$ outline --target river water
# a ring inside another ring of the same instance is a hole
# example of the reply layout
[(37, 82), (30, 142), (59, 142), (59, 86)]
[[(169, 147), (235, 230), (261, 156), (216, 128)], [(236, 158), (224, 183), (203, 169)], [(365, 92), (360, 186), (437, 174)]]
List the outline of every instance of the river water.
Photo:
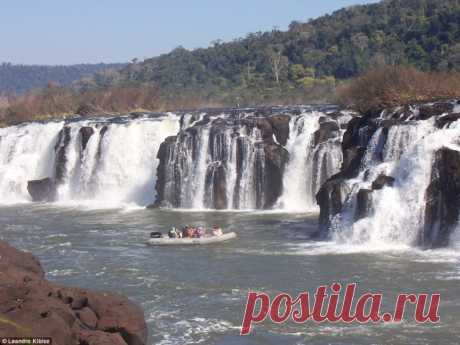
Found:
[[(150, 344), (217, 344), (221, 345), (260, 344), (330, 344), (339, 345), (382, 344), (458, 344), (460, 333), (460, 298), (459, 294), (460, 270), (460, 254), (455, 248), (424, 252), (404, 247), (354, 247), (325, 242), (321, 243), (309, 240), (310, 234), (316, 229), (317, 215), (259, 212), (202, 212), (165, 210), (123, 209), (92, 210), (79, 207), (65, 207), (46, 204), (23, 204), (0, 207), (0, 237), (18, 248), (31, 251), (38, 256), (45, 268), (49, 279), (58, 283), (94, 289), (115, 291), (124, 294), (140, 304), (144, 309), (150, 332)], [(441, 323), (421, 325), (409, 320), (399, 324), (315, 324), (311, 322), (300, 325), (290, 323), (278, 325), (267, 322), (257, 325), (250, 336), (242, 338), (239, 333), (248, 290), (261, 290), (273, 295), (279, 292), (288, 292), (296, 295), (303, 291), (314, 292), (317, 286), (336, 282), (358, 282), (360, 290), (384, 293), (384, 308), (392, 310), (396, 293), (442, 293)], [(170, 227), (189, 223), (209, 226), (215, 223), (221, 224), (225, 230), (238, 232), (238, 239), (224, 244), (203, 247), (183, 248), (148, 247), (144, 243), (151, 231), (160, 231)]]

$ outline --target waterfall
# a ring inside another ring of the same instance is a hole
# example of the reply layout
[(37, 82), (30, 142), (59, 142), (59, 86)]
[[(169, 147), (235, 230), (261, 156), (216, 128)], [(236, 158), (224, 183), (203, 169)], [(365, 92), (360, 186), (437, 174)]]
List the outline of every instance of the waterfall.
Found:
[(331, 176), (335, 174), (339, 171), (342, 160), (342, 154), (340, 144), (341, 138), (343, 131), (337, 130), (337, 133), (323, 142), (315, 143), (315, 135), (320, 128), (321, 122), (326, 119), (324, 112), (307, 112), (293, 119), (290, 124), (290, 137), (286, 147), (291, 156), (283, 178), (283, 193), (278, 202), (279, 207), (288, 211), (307, 211), (314, 212), (318, 210), (315, 197), (322, 184)]
[(28, 181), (51, 177), (57, 181), (56, 202), (67, 204), (72, 203), (102, 207), (112, 207), (132, 203), (139, 205), (147, 205), (155, 200), (155, 191), (156, 171), (158, 163), (156, 156), (159, 147), (166, 137), (175, 134), (179, 129), (179, 119), (176, 115), (159, 118), (133, 119), (112, 121), (103, 119), (78, 121), (66, 123), (62, 122), (34, 123), (0, 129), (0, 202), (7, 204), (31, 200), (27, 188)]
[(165, 178), (161, 182), (161, 186), (163, 198), (161, 205), (171, 207), (200, 209), (204, 208), (233, 209), (250, 209), (261, 208), (263, 203), (264, 165), (264, 148), (259, 144), (262, 140), (260, 132), (257, 128), (248, 128), (238, 124), (239, 117), (235, 117), (230, 114), (220, 114), (212, 119), (206, 116), (197, 121), (191, 121), (191, 114), (184, 114), (182, 121), (182, 129), (173, 142), (169, 144), (164, 162), (161, 166), (161, 174)]
[(288, 211), (316, 211), (315, 195), (322, 183), (338, 171), (342, 160), (340, 143), (348, 117), (334, 108), (326, 110), (309, 107), (293, 108), (283, 107), (254, 109), (231, 109), (159, 114), (129, 115), (113, 118), (77, 118), (58, 122), (32, 123), (0, 129), (0, 203), (10, 203), (32, 201), (50, 201), (64, 205), (81, 205), (98, 208), (130, 205), (167, 207), (190, 209), (282, 209)]
[[(58, 188), (58, 200), (62, 202), (90, 202), (96, 205), (105, 206), (113, 206), (132, 203), (140, 205), (147, 205), (155, 200), (155, 187), (157, 163), (156, 155), (160, 145), (167, 136), (175, 134), (179, 128), (178, 119), (174, 117), (168, 117), (160, 120), (134, 120), (124, 123), (76, 123), (70, 124), (71, 132), (71, 140), (66, 151), (65, 175)], [(82, 148), (82, 137), (80, 132), (82, 128), (91, 128), (93, 133), (87, 143), (85, 149)]]
[[(387, 246), (411, 246), (418, 243), (425, 226), (425, 222), (427, 190), (432, 177), (434, 157), (437, 150), (446, 147), (455, 151), (460, 151), (459, 141), (460, 133), (460, 121), (455, 122), (441, 129), (435, 126), (435, 119), (420, 121), (411, 121), (394, 125), (388, 130), (379, 128), (368, 142), (365, 156), (358, 177), (345, 181), (349, 191), (342, 212), (332, 217), (332, 235), (334, 240), (340, 243), (357, 244), (364, 244), (368, 247), (381, 248)], [(360, 220), (355, 217), (358, 208), (357, 195), (360, 190), (370, 191), (372, 195), (371, 207), (368, 214)], [(372, 186), (372, 182), (382, 175), (394, 177), (394, 186), (376, 190)]]
[(27, 189), (27, 180), (44, 178), (51, 175), (53, 171), (54, 161), (54, 154), (53, 150), (56, 142), (57, 136), (63, 125), (63, 122), (50, 122), (46, 124), (32, 123), (10, 127), (0, 129), (0, 203), (4, 204), (30, 201), (30, 199)]

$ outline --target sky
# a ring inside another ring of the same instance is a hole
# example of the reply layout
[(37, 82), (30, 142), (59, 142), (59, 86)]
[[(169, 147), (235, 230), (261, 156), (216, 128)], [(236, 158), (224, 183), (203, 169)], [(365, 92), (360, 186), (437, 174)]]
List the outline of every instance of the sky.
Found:
[(274, 26), (284, 31), (293, 20), (303, 21), (323, 15), (346, 6), (374, 2), (370, 0), (197, 0), (168, 0), (164, 1), (148, 0), (0, 0), (0, 62), (8, 62), (20, 64), (42, 64), (51, 65), (60, 64), (126, 62), (136, 58), (141, 60), (168, 52), (180, 45), (189, 49), (208, 46), (213, 40), (220, 39), (225, 41), (244, 36), (250, 32), (271, 30)]

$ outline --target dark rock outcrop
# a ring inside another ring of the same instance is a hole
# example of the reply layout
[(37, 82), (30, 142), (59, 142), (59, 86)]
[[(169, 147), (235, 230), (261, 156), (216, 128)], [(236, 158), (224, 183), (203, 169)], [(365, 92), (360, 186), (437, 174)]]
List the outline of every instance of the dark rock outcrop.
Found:
[(369, 216), (370, 211), (372, 206), (372, 195), (373, 191), (368, 189), (362, 189), (358, 192), (357, 197), (356, 204), (355, 219), (356, 221), (364, 218), (368, 216)]
[(372, 184), (372, 190), (380, 190), (384, 188), (386, 186), (390, 186), (391, 188), (394, 184), (395, 180), (393, 177), (387, 176), (383, 174), (380, 174)]
[(330, 139), (336, 138), (338, 136), (340, 129), (340, 127), (338, 123), (334, 121), (325, 121), (327, 122), (322, 122), (320, 123), (320, 127), (314, 134), (314, 146), (316, 146)]
[[(169, 172), (168, 168), (172, 162), (171, 162), (175, 149), (176, 142), (178, 138), (177, 136), (170, 136), (161, 144), (157, 154), (157, 159), (160, 161), (157, 169), (157, 181), (155, 186), (157, 195), (155, 204), (149, 206), (149, 208), (168, 206), (178, 207), (180, 204), (180, 180), (178, 177), (176, 169), (173, 166), (172, 173), (167, 173)], [(166, 195), (166, 187), (172, 183), (175, 187), (173, 195)], [(167, 200), (172, 201), (170, 205), (165, 204)]]
[(348, 193), (348, 188), (344, 179), (340, 177), (333, 177), (322, 186), (316, 196), (317, 203), (320, 207), (319, 226), (319, 231), (316, 237), (326, 238), (328, 236), (330, 228), (332, 224), (331, 221), (333, 217), (341, 212)]
[(55, 157), (55, 181), (58, 185), (64, 179), (66, 171), (66, 165), (67, 161), (66, 152), (71, 139), (71, 127), (65, 126), (59, 133), (57, 143), (55, 149), (56, 156)]
[(418, 114), (419, 119), (424, 120), (434, 116), (450, 113), (453, 111), (454, 107), (453, 103), (447, 102), (438, 102), (431, 105), (423, 105), (419, 107), (419, 116)]
[(451, 123), (456, 121), (460, 119), (460, 113), (451, 113), (453, 114), (449, 114), (442, 116), (438, 117), (436, 120), (436, 125), (438, 128), (442, 128)]
[(212, 208), (220, 210), (226, 208), (228, 203), (226, 192), (226, 172), (224, 166), (220, 162), (216, 162), (208, 167), (205, 184), (206, 184), (206, 189), (211, 191), (211, 195), (205, 195), (205, 199), (208, 199), (206, 203), (207, 204), (212, 206)]
[(460, 207), (460, 152), (447, 148), (442, 148), (435, 153), (435, 158), (432, 171), (431, 181), (427, 189), (426, 194), (425, 223), (424, 230), (421, 236), (420, 244), (425, 247), (442, 247), (448, 244), (450, 235), (457, 225), (459, 217)]
[(0, 321), (0, 336), (17, 337), (52, 337), (53, 344), (66, 345), (104, 345), (108, 344), (129, 345), (144, 345), (147, 341), (147, 329), (142, 310), (124, 297), (115, 294), (99, 292), (94, 292), (82, 289), (62, 287), (48, 282), (44, 277), (44, 272), (39, 262), (33, 255), (19, 251), (4, 242), (0, 241)]
[(291, 119), (292, 118), (288, 115), (276, 115), (268, 117), (268, 120), (273, 128), (273, 132), (277, 140), (280, 145), (284, 146), (286, 145), (289, 138), (289, 123)]
[(88, 127), (87, 126), (80, 128), (81, 144), (82, 150), (83, 152), (86, 148), (88, 142), (91, 137), (94, 133), (94, 129), (92, 127)]
[(262, 207), (266, 209), (273, 207), (280, 196), (282, 192), (283, 178), (285, 167), (289, 159), (289, 154), (287, 150), (281, 146), (273, 144), (269, 145), (264, 145), (265, 160), (264, 195), (265, 204)]
[(53, 201), (55, 197), (55, 185), (54, 181), (50, 178), (46, 178), (39, 180), (34, 180), (28, 181), (27, 189), (33, 201), (37, 202), (46, 201)]

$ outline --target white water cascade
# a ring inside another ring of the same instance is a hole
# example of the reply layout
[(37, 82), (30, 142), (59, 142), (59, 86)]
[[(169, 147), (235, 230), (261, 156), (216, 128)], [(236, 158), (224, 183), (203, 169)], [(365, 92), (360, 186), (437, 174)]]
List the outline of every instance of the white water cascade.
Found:
[(27, 188), (27, 180), (43, 178), (49, 176), (53, 173), (54, 159), (54, 147), (56, 142), (57, 136), (63, 125), (63, 122), (50, 122), (46, 124), (33, 123), (4, 128), (0, 129), (0, 203), (4, 204), (13, 203), (26, 202), (30, 200)]
[[(72, 122), (67, 125), (63, 122), (33, 123), (0, 129), (0, 203), (7, 204), (30, 201), (31, 199), (27, 190), (27, 181), (47, 178), (56, 178), (56, 153), (60, 144), (59, 139), (65, 128), (69, 128), (69, 142), (64, 147), (63, 175), (57, 186), (56, 202), (60, 204), (74, 204), (101, 207), (117, 207), (129, 204), (145, 206), (154, 201), (157, 163), (156, 155), (159, 147), (167, 136), (176, 134), (179, 129), (179, 117), (174, 116), (152, 119), (130, 119), (126, 121), (90, 120)], [(84, 128), (92, 132), (83, 149), (81, 130)]]
[[(460, 120), (442, 129), (435, 128), (434, 119), (422, 121), (392, 126), (382, 147), (381, 142), (382, 130), (377, 130), (369, 142), (363, 166), (358, 177), (347, 182), (350, 193), (344, 206), (344, 210), (333, 219), (333, 237), (336, 242), (358, 245), (364, 245), (368, 248), (378, 248), (408, 246), (412, 246), (423, 229), (426, 200), (425, 196), (430, 180), (435, 152), (444, 146), (459, 152)], [(368, 217), (355, 221), (356, 199), (358, 191), (362, 189), (370, 189), (372, 183), (380, 174), (395, 177), (394, 187), (386, 187), (372, 192), (372, 206)]]
[(166, 137), (175, 134), (179, 127), (178, 117), (169, 117), (159, 120), (135, 120), (120, 124), (116, 123), (107, 124), (103, 133), (99, 124), (85, 124), (94, 129), (94, 134), (90, 137), (85, 150), (81, 150), (81, 136), (77, 135), (83, 123), (71, 124), (71, 141), (67, 148), (66, 156), (67, 160), (65, 176), (62, 183), (58, 189), (58, 201), (66, 203), (90, 203), (102, 207), (107, 207), (133, 203), (137, 205), (147, 205), (153, 202), (155, 197), (155, 191), (156, 171), (158, 163), (156, 156), (159, 147)]
[(295, 212), (318, 212), (318, 207), (315, 196), (322, 184), (331, 176), (335, 174), (339, 171), (342, 161), (342, 155), (340, 143), (343, 131), (339, 131), (337, 136), (320, 143), (315, 146), (315, 133), (320, 127), (321, 118), (324, 118), (326, 114), (322, 112), (309, 112), (291, 119), (290, 126), (290, 136), (286, 148), (290, 154), (290, 159), (283, 178), (283, 193), (278, 202), (278, 206), (284, 210)]

